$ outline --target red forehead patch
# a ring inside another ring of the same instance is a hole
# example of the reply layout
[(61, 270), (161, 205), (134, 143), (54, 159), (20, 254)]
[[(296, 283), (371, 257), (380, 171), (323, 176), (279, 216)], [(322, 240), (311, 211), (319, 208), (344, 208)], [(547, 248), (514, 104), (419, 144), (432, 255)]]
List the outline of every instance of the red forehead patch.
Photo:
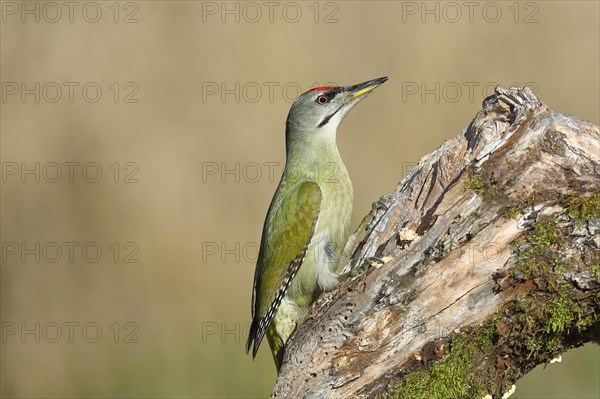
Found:
[(310, 91), (321, 91), (333, 89), (338, 88), (338, 86), (323, 86), (319, 87), (316, 87), (309, 90)]

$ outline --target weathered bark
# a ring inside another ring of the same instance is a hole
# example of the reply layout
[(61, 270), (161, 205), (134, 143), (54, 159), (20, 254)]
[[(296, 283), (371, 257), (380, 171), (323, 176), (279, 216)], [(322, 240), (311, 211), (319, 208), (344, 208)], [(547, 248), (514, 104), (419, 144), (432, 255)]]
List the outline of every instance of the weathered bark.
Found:
[(481, 111), (460, 135), (443, 143), (439, 149), (423, 158), (383, 206), (351, 260), (350, 267), (363, 264), (372, 256), (370, 267), (318, 301), (288, 343), (281, 371), (272, 395), (279, 398), (427, 397), (483, 398), (487, 393), (498, 399), (520, 376), (563, 351), (600, 338), (600, 135), (598, 127), (578, 118), (557, 113), (540, 103), (528, 88), (496, 89), (496, 94), (485, 100)]

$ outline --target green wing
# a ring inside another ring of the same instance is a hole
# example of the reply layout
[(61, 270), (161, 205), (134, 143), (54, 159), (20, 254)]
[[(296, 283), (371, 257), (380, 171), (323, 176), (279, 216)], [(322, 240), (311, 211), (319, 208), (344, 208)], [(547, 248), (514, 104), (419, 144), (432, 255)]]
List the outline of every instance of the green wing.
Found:
[(321, 190), (316, 182), (304, 182), (291, 189), (289, 193), (278, 191), (271, 204), (263, 230), (263, 234), (255, 274), (252, 307), (253, 319), (246, 347), (247, 352), (254, 342), (253, 352), (254, 357), (256, 354), (266, 330), (271, 322), (292, 280), (301, 266), (309, 244), (314, 233), (319, 213), (321, 201)]

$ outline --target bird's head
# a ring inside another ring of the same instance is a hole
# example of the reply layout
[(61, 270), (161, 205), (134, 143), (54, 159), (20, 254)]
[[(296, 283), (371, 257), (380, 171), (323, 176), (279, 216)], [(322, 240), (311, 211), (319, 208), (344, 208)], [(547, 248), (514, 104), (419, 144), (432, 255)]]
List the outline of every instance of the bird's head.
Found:
[(346, 114), (371, 91), (385, 82), (388, 77), (383, 77), (358, 84), (350, 86), (340, 87), (334, 86), (316, 87), (304, 93), (297, 98), (293, 104), (289, 112), (286, 125), (286, 131), (288, 135), (298, 133), (307, 133), (332, 132), (334, 133)]

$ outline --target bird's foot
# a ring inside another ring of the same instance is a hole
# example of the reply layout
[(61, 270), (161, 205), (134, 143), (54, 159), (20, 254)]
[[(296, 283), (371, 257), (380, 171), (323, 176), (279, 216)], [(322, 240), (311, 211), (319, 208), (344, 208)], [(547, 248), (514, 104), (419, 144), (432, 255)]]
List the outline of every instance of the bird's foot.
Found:
[[(372, 230), (379, 222), (383, 216), (383, 214), (377, 218), (379, 211), (383, 209), (384, 213), (389, 209), (393, 199), (393, 194), (387, 194), (382, 196), (376, 201), (372, 203), (372, 207), (369, 213), (364, 217), (356, 230), (349, 238), (343, 251), (342, 264), (347, 264), (347, 262), (353, 255), (359, 246), (364, 232)], [(348, 276), (353, 272), (348, 270), (348, 265), (342, 272), (342, 275)]]
[(349, 273), (349, 277), (353, 278), (367, 271), (371, 267), (378, 268), (385, 264), (385, 260), (375, 257), (369, 257), (364, 260), (362, 264), (351, 269)]
[(387, 194), (380, 197), (377, 201), (373, 202), (370, 212), (364, 217), (359, 226), (354, 234), (359, 235), (363, 230), (368, 231), (373, 229), (377, 224), (381, 218), (376, 218), (380, 210), (387, 211), (391, 204), (393, 198), (393, 194)]

